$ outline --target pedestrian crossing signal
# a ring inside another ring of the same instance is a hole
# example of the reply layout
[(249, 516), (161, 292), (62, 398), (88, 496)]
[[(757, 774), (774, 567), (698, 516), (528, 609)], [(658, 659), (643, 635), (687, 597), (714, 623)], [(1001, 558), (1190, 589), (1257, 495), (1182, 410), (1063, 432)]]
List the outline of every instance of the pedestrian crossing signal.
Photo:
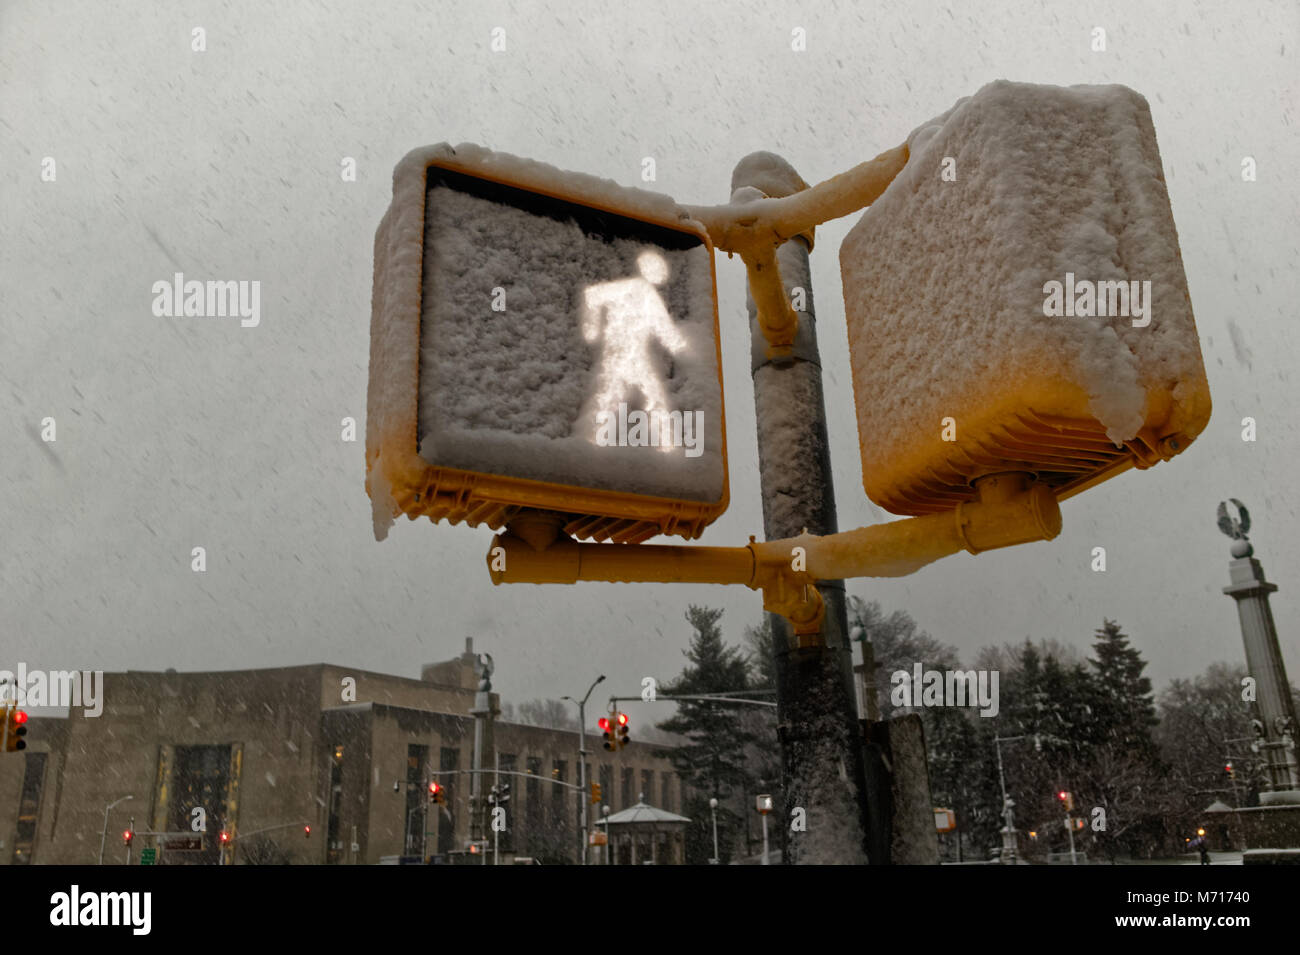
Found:
[(393, 200), (376, 234), (367, 435), (367, 484), (380, 540), (397, 514), (499, 529), (525, 508), (558, 514), (569, 537), (636, 543), (662, 533), (694, 539), (728, 506), (725, 431), (713, 248), (704, 227), (682, 215), (670, 199), (465, 145), (439, 146), (410, 153), (395, 169)]

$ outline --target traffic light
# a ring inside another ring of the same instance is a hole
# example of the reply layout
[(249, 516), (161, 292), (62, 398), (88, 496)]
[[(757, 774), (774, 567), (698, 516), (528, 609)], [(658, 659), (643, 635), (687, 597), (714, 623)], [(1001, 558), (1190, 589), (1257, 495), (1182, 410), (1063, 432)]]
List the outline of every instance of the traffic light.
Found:
[[(636, 544), (661, 533), (695, 539), (728, 505), (725, 429), (713, 248), (704, 227), (681, 217), (673, 201), (465, 144), (413, 150), (393, 170), (393, 199), (375, 235), (365, 480), (380, 540), (397, 515), (499, 528), (526, 507), (558, 518), (566, 536)], [(545, 363), (544, 388), (528, 382)]]
[(617, 724), (618, 744), (620, 748), (627, 746), (630, 742), (629, 735), (628, 718), (625, 713), (620, 712), (617, 716)]
[(594, 805), (600, 804), (602, 800), (602, 788), (600, 782), (590, 782), (590, 802)]
[(311, 825), (304, 825), (304, 833), (306, 839), (310, 839), (311, 831)]
[(1233, 764), (1230, 762), (1224, 766), (1224, 771), (1230, 780), (1236, 780), (1236, 772)]
[(1059, 791), (1056, 796), (1061, 802), (1064, 809), (1067, 813), (1073, 810), (1074, 806), (1074, 802), (1072, 793), (1065, 791)]
[(122, 835), (123, 841), (123, 845), (128, 848), (132, 845), (134, 833), (132, 829), (129, 828), (124, 830)]
[(611, 721), (605, 717), (601, 717), (598, 722), (598, 726), (603, 732), (603, 748), (608, 751), (613, 751), (616, 747), (615, 738)]
[(11, 752), (25, 750), (27, 745), (24, 738), (27, 733), (27, 724), (28, 716), (26, 712), (11, 706), (6, 708), (6, 750)]
[(222, 847), (230, 843), (230, 833), (225, 830), (219, 832), (219, 842)]
[(428, 788), (429, 799), (433, 803), (441, 805), (445, 803), (445, 787), (435, 781), (430, 781)]

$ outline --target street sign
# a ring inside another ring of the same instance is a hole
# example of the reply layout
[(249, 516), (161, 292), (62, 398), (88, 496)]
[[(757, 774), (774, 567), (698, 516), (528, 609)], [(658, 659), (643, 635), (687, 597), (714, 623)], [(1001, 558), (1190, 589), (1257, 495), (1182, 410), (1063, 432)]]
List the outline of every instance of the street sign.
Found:
[(163, 834), (162, 839), (163, 848), (168, 851), (195, 852), (202, 851), (202, 834), (178, 833), (180, 834)]
[(957, 827), (955, 815), (955, 811), (951, 809), (939, 808), (935, 808), (934, 812), (936, 831), (942, 833), (955, 831)]
[(605, 833), (601, 832), (592, 832), (589, 836), (589, 845), (594, 846), (603, 846), (607, 845), (607, 837)]
[(395, 169), (393, 200), (376, 234), (367, 435), (367, 482), (380, 540), (396, 514), (499, 528), (525, 507), (561, 514), (566, 532), (580, 538), (638, 543), (659, 533), (694, 538), (725, 509), (728, 499), (724, 417), (713, 252), (707, 233), (665, 197), (474, 147), (445, 145), (412, 152)]
[(150, 866), (155, 865), (157, 856), (157, 849), (153, 847), (149, 847), (141, 849), (140, 860), (139, 864), (143, 866)]
[(896, 514), (940, 513), (975, 497), (974, 480), (1001, 471), (1031, 472), (1062, 500), (1132, 467), (1145, 469), (1182, 452), (1207, 424), (1212, 404), (1150, 110), (1142, 96), (1121, 86), (1044, 86), (1000, 81), (988, 85), (914, 133), (907, 165), (848, 233), (840, 253), (865, 490), (873, 501)]

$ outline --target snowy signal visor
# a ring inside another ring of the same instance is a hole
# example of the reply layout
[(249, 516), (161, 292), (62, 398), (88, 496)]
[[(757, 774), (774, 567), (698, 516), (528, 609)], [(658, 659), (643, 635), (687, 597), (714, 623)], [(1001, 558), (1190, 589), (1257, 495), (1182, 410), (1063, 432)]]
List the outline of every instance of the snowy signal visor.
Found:
[(682, 216), (672, 199), (469, 145), (416, 150), (394, 172), (394, 200), (376, 235), (367, 439), (368, 486), (381, 539), (394, 513), (500, 527), (523, 507), (559, 512), (572, 537), (638, 542), (662, 533), (694, 538), (727, 507), (728, 488), (713, 250), (704, 229)]

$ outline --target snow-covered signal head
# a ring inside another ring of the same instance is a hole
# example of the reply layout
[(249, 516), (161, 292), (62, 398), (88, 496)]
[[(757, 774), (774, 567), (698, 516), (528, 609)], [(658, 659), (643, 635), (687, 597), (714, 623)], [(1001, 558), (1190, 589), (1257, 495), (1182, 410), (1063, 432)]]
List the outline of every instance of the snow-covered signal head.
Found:
[(976, 497), (975, 479), (1007, 471), (1031, 473), (1061, 500), (1133, 467), (1146, 469), (1184, 451), (1208, 423), (1211, 401), (1169, 196), (1148, 103), (1134, 91), (1117, 85), (1060, 87), (997, 81), (966, 98), (912, 135), (909, 162), (848, 233), (839, 251), (866, 494), (887, 511), (915, 515), (943, 512)]
[(382, 538), (397, 514), (500, 528), (524, 508), (558, 515), (569, 537), (637, 543), (661, 533), (696, 538), (729, 502), (713, 248), (702, 226), (685, 217), (670, 198), (468, 145), (414, 150), (395, 167), (393, 200), (376, 234), (367, 425), (367, 487), (374, 507), (376, 536)]

